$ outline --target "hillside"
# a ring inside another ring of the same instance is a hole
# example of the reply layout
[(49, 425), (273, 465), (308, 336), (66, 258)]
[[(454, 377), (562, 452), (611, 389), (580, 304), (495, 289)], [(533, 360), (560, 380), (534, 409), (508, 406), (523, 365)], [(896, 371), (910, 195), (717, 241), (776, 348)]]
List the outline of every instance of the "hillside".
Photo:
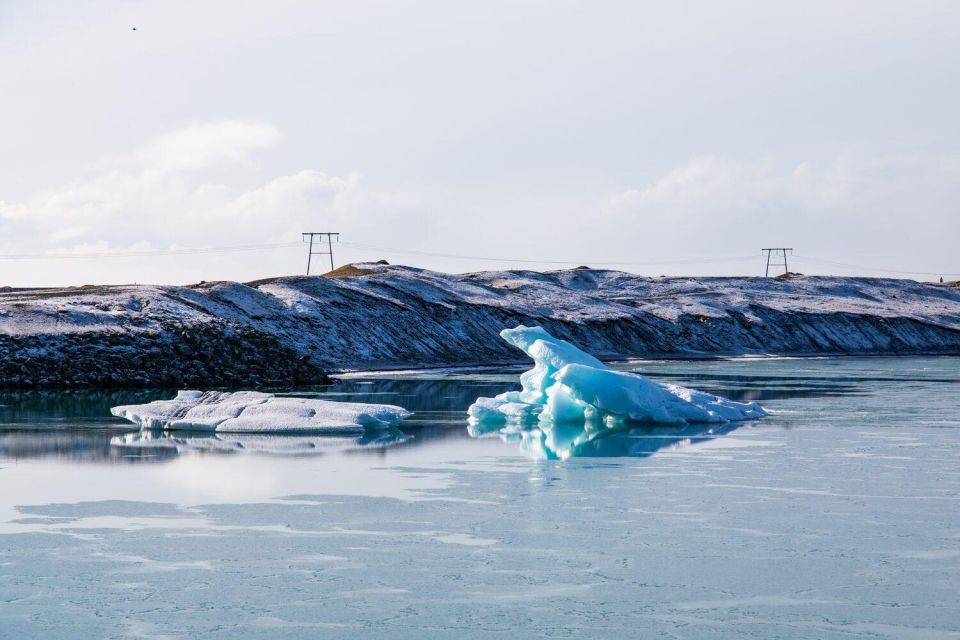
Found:
[(399, 266), (359, 263), (325, 276), (286, 277), (247, 283), (213, 282), (190, 286), (136, 285), (0, 291), (0, 385), (10, 387), (74, 385), (119, 386), (258, 386), (317, 383), (327, 374), (348, 369), (451, 366), (518, 362), (523, 357), (496, 336), (501, 328), (534, 323), (604, 358), (738, 354), (960, 354), (960, 288), (891, 279), (796, 276), (788, 279), (746, 278), (649, 278), (617, 271), (576, 269), (550, 272), (516, 271), (449, 274)]

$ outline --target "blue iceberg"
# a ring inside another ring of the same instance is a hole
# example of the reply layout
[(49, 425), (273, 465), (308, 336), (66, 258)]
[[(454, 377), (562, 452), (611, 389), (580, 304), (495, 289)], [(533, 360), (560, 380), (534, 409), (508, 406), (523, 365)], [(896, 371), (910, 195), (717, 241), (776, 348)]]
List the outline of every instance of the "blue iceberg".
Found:
[(472, 423), (492, 426), (503, 424), (545, 424), (588, 423), (610, 428), (636, 423), (653, 423), (677, 425), (692, 423), (720, 423), (760, 418), (768, 414), (757, 402), (743, 403), (675, 385), (658, 383), (638, 374), (614, 370), (570, 343), (552, 336), (542, 328), (521, 326), (501, 331), (501, 337), (534, 359), (535, 367), (520, 376), (522, 390), (503, 393), (493, 398), (479, 398), (468, 410)]

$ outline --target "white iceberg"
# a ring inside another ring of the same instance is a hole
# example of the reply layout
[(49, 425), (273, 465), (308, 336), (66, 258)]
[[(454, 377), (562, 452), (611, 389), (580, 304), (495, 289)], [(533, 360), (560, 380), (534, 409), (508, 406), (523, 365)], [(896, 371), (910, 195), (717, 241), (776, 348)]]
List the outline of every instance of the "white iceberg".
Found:
[(179, 391), (174, 399), (156, 401), (145, 404), (117, 406), (110, 410), (113, 415), (124, 418), (143, 428), (194, 431), (214, 431), (220, 433), (323, 433), (352, 434), (395, 427), (399, 422), (412, 414), (401, 407), (390, 405), (336, 402), (310, 398), (289, 397), (259, 392)]
[(503, 330), (500, 335), (508, 342), (521, 349), (534, 359), (535, 367), (520, 376), (522, 390), (503, 393), (493, 398), (480, 398), (467, 410), (473, 422), (490, 424), (538, 422), (543, 423), (570, 423), (601, 422), (609, 427), (630, 423), (648, 422), (665, 424), (716, 423), (753, 419), (768, 415), (758, 403), (741, 403), (710, 394), (670, 384), (660, 384), (638, 374), (613, 370), (595, 358), (567, 342), (554, 337), (539, 327), (520, 327)]

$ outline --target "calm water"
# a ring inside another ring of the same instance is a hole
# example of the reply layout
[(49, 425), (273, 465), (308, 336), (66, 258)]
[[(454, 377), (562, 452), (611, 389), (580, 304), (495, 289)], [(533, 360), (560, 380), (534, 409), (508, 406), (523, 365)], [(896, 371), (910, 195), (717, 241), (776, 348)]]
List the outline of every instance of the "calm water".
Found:
[(537, 434), (468, 432), (464, 411), (475, 397), (514, 388), (518, 372), (354, 378), (315, 392), (327, 398), (395, 403), (417, 412), (402, 430), (364, 439), (140, 434), (108, 415), (109, 406), (169, 396), (171, 392), (0, 394), (0, 638), (529, 638), (960, 638), (960, 358), (853, 358), (639, 363), (648, 375), (742, 399), (758, 399), (774, 413), (765, 420), (716, 430), (645, 428), (589, 442), (566, 461), (546, 460)]

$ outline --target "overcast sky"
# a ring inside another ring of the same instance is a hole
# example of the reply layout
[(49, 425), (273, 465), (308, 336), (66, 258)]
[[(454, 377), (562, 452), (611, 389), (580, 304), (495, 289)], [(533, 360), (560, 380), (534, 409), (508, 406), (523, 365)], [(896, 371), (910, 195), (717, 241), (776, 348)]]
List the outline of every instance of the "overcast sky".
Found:
[[(761, 247), (793, 246), (798, 260), (790, 268), (806, 273), (884, 275), (825, 262), (950, 275), (960, 273), (960, 1), (780, 2), (357, 2), (56, 2), (0, 0), (0, 254), (111, 254), (299, 242), (301, 231), (339, 231), (344, 242), (336, 248), (336, 263), (377, 259), (451, 271), (503, 268), (557, 268), (520, 260), (623, 263), (619, 268), (645, 274), (762, 274)], [(0, 260), (0, 286), (247, 279), (302, 272), (306, 250), (284, 246), (247, 252), (128, 257)]]

